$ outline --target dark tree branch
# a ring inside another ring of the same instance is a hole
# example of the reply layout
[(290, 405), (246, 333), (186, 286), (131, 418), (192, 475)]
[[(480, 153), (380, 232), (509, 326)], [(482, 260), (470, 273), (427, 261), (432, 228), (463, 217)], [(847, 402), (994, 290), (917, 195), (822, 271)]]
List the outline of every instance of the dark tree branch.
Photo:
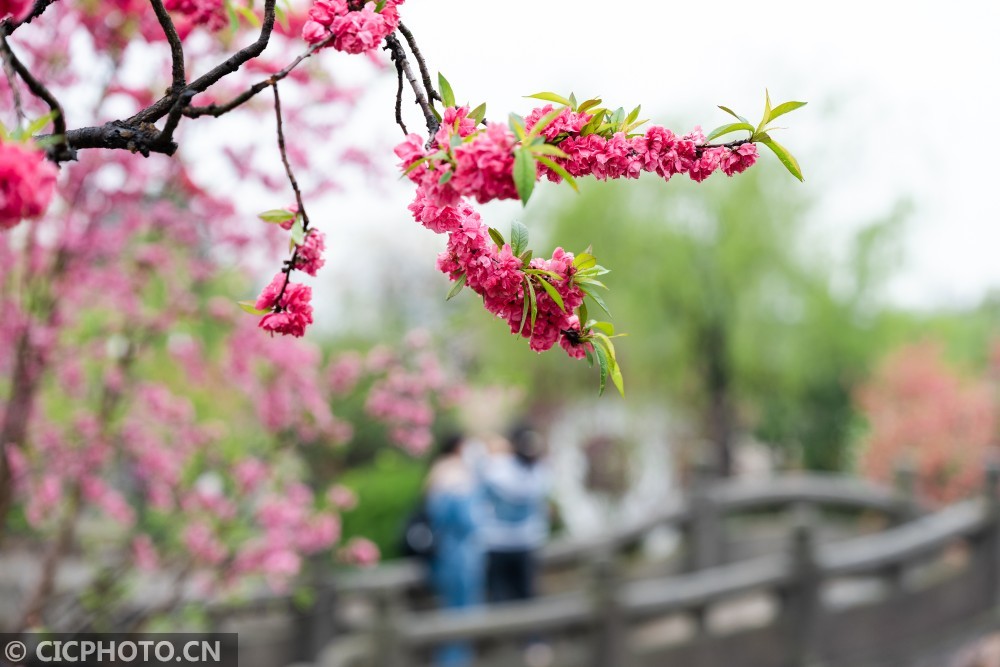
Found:
[[(277, 83), (272, 84), (274, 98), (278, 146), (282, 162), (295, 195), (298, 209), (298, 214), (302, 216), (303, 228), (306, 235), (309, 231), (310, 223), (304, 204), (302, 194), (290, 164), (287, 154), (284, 135), (279, 91)], [(296, 266), (300, 247), (296, 244), (290, 258), (286, 263), (283, 269), (285, 277), (282, 287), (275, 300), (275, 307), (277, 311), (282, 310), (281, 301), (290, 281), (291, 272)]]
[(193, 118), (207, 115), (217, 117), (229, 112), (245, 103), (262, 91), (287, 77), (297, 66), (310, 57), (317, 51), (329, 44), (334, 39), (332, 34), (323, 40), (312, 45), (304, 52), (283, 69), (273, 74), (266, 79), (254, 84), (248, 89), (225, 104), (215, 104), (199, 107), (189, 106), (185, 108), (183, 112), (185, 116)]
[(395, 104), (395, 118), (397, 123), (403, 131), (405, 136), (409, 134), (402, 117), (402, 99), (404, 87), (404, 72), (400, 61), (396, 60), (394, 62), (396, 67), (398, 83)]
[(439, 126), (439, 122), (434, 114), (425, 92), (413, 73), (404, 49), (395, 34), (391, 34), (386, 37), (384, 49), (390, 51), (390, 56), (398, 68), (401, 68), (413, 91), (416, 99), (416, 104), (422, 109), (429, 135), (433, 137)]
[[(23, 108), (19, 87), (16, 80), (17, 76), (10, 59), (8, 56), (9, 49), (2, 49), (0, 52), (0, 58), (2, 56), (4, 72), (8, 82), (16, 115), (19, 123), (25, 120), (25, 114)], [(4, 29), (0, 26), (0, 35)]]
[(40, 16), (49, 5), (53, 4), (56, 0), (35, 0), (34, 4), (25, 17), (20, 22), (13, 22), (6, 20), (0, 22), (0, 30), (6, 28), (6, 34), (11, 35), (18, 27), (29, 23)]
[[(66, 133), (66, 140), (72, 151), (91, 148), (120, 149), (139, 153), (146, 157), (153, 153), (173, 155), (178, 147), (173, 140), (162, 141), (160, 130), (150, 123), (131, 125), (121, 121), (112, 121), (101, 126), (87, 127), (71, 130)], [(58, 161), (75, 158), (63, 158)]]
[(696, 156), (700, 158), (705, 150), (715, 148), (725, 148), (734, 149), (740, 146), (751, 142), (749, 138), (745, 139), (735, 140), (731, 142), (720, 144), (703, 144), (696, 147)]
[(172, 86), (170, 93), (177, 96), (184, 88), (186, 84), (184, 53), (182, 44), (172, 20), (164, 6), (162, 0), (150, 0), (151, 4), (170, 47), (172, 66)]
[(405, 39), (414, 57), (417, 62), (423, 79), (423, 83), (429, 99), (434, 100), (443, 101), (440, 95), (435, 89), (425, 61), (416, 42), (414, 35), (405, 25), (400, 22), (398, 29)]
[(45, 102), (53, 113), (53, 128), (56, 141), (47, 151), (51, 159), (59, 160), (72, 159), (72, 151), (68, 143), (67, 128), (62, 107), (53, 94), (39, 81), (30, 72), (16, 56), (11, 49), (7, 39), (7, 28), (0, 25), (0, 50), (5, 60), (25, 83), (32, 94)]

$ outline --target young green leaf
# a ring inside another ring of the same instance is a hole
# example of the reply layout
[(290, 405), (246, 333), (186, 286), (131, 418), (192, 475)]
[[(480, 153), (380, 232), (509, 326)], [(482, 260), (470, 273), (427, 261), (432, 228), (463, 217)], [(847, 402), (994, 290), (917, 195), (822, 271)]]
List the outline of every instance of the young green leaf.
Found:
[(607, 354), (602, 345), (598, 344), (593, 347), (599, 362), (600, 374), (599, 395), (603, 395), (606, 385), (609, 368), (609, 362)]
[(447, 183), (451, 180), (454, 175), (454, 169), (450, 169), (443, 172), (439, 179), (438, 184), (443, 185)]
[(524, 224), (516, 220), (512, 222), (511, 235), (511, 246), (513, 254), (519, 256), (528, 249), (529, 237), (528, 229)]
[(471, 112), (470, 111), (469, 117), (474, 119), (479, 124), (483, 123), (484, 119), (485, 119), (486, 109), (487, 108), (486, 103), (483, 103), (478, 106)]
[(626, 118), (625, 123), (626, 126), (630, 125), (635, 122), (638, 118), (641, 110), (641, 105), (639, 105), (630, 112)]
[(765, 134), (760, 137), (760, 142), (772, 150), (781, 162), (791, 174), (799, 180), (804, 181), (800, 166), (795, 158), (782, 145), (774, 141), (769, 135)]
[(602, 100), (599, 98), (595, 98), (586, 101), (580, 104), (577, 110), (580, 113), (585, 113), (601, 104)]
[(295, 218), (296, 214), (285, 209), (272, 209), (259, 214), (258, 218), (267, 223), (278, 224), (286, 222)]
[(609, 317), (613, 317), (610, 312), (608, 308), (602, 298), (597, 294), (587, 289), (583, 289), (586, 295), (590, 297)]
[(771, 120), (772, 108), (768, 90), (766, 88), (765, 93), (766, 98), (765, 105), (764, 114), (756, 130), (757, 133), (761, 132)]
[(260, 316), (270, 313), (270, 310), (257, 309), (255, 305), (256, 301), (238, 301), (237, 303), (241, 309), (250, 314)]
[(736, 118), (740, 121), (749, 125), (749, 121), (744, 117), (738, 114), (726, 106), (718, 105), (718, 109), (719, 108), (730, 115)]
[(261, 22), (259, 18), (251, 9), (245, 6), (238, 6), (236, 9), (243, 18), (251, 25), (258, 28), (261, 26)]
[(578, 103), (576, 98), (575, 93), (571, 92), (569, 98), (568, 97), (569, 102), (569, 106), (573, 111), (577, 111), (577, 105)]
[(795, 110), (804, 106), (808, 103), (804, 102), (794, 101), (790, 101), (778, 105), (778, 106), (773, 109), (770, 115), (770, 120), (772, 121), (780, 116)]
[(706, 136), (706, 141), (711, 141), (717, 138), (733, 132), (744, 130), (753, 133), (755, 128), (751, 125), (746, 123), (732, 123), (730, 124), (723, 125), (713, 130)]
[(579, 271), (585, 270), (594, 266), (596, 266), (597, 260), (592, 254), (584, 252), (577, 255), (576, 256), (573, 263), (575, 268)]
[(301, 246), (304, 243), (306, 235), (303, 224), (303, 220), (301, 216), (296, 216), (295, 222), (291, 228), (291, 243), (297, 246)]
[(444, 76), (439, 71), (438, 80), (442, 101), (445, 107), (452, 107), (456, 106), (456, 101), (454, 92), (450, 84)]
[(527, 266), (531, 261), (533, 254), (533, 252), (530, 248), (520, 255), (520, 258), (523, 264), (523, 265)]
[(534, 330), (537, 317), (537, 298), (532, 279), (526, 278), (526, 284), (528, 291), (531, 315), (531, 331)]
[(515, 134), (519, 141), (524, 141), (526, 134), (524, 118), (514, 113), (510, 113), (508, 122), (510, 128)]
[(526, 205), (532, 193), (535, 184), (536, 174), (536, 163), (535, 158), (528, 149), (522, 146), (514, 150), (513, 179), (520, 199), (523, 205)]
[(565, 311), (565, 305), (562, 297), (553, 285), (543, 278), (539, 278), (539, 283), (561, 310)]
[(579, 188), (574, 177), (563, 167), (544, 155), (535, 155), (536, 159), (558, 175), (572, 187), (575, 191), (579, 192)]
[(613, 336), (615, 331), (612, 323), (608, 322), (601, 321), (592, 323), (593, 328), (599, 329), (609, 336)]
[(488, 230), (490, 236), (498, 248), (502, 248), (506, 243), (506, 242), (501, 233), (497, 229), (490, 227)]
[(573, 106), (570, 100), (555, 93), (549, 92), (540, 92), (525, 97), (552, 102), (569, 107)]
[(537, 141), (531, 145), (531, 151), (536, 155), (547, 155), (563, 159), (567, 159), (568, 155), (556, 146), (544, 142), (538, 143)]
[(462, 273), (446, 297), (446, 301), (451, 299), (455, 296), (460, 292), (461, 292), (465, 285), (467, 277), (466, 273)]

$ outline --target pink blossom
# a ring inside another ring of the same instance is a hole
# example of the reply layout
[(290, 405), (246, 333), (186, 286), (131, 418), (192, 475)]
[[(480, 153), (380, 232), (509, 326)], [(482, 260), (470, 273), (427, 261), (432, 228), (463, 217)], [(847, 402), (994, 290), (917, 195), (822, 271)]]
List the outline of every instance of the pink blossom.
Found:
[(323, 256), (323, 252), (325, 249), (325, 235), (321, 232), (315, 229), (311, 229), (308, 233), (302, 245), (298, 246), (295, 268), (304, 272), (310, 275), (315, 276), (317, 272), (325, 263)]
[(358, 500), (356, 493), (352, 490), (345, 486), (338, 484), (331, 487), (328, 491), (326, 496), (329, 503), (340, 510), (349, 510), (353, 509), (357, 506)]
[(379, 549), (372, 541), (362, 537), (352, 537), (341, 551), (341, 559), (345, 562), (362, 567), (370, 567), (376, 565), (381, 556)]
[(22, 20), (29, 12), (33, 4), (32, 0), (2, 0), (0, 3), (0, 20), (10, 15), (15, 22)]
[(758, 157), (758, 152), (755, 144), (751, 143), (745, 143), (734, 149), (730, 150), (722, 155), (721, 168), (726, 175), (731, 177), (736, 174), (741, 173), (755, 164)]
[(44, 153), (27, 145), (0, 140), (0, 229), (11, 229), (23, 219), (36, 217), (42, 214), (48, 206), (52, 198), (58, 172), (57, 168), (45, 158)]
[[(278, 273), (264, 289), (256, 302), (255, 307), (259, 310), (272, 310), (269, 314), (263, 316), (258, 326), (266, 331), (300, 337), (304, 335), (306, 327), (313, 322), (311, 300), (312, 292), (310, 287), (296, 283), (286, 282), (286, 274)], [(284, 295), (280, 294), (284, 285)]]
[(152, 540), (148, 534), (141, 534), (133, 538), (131, 545), (132, 559), (138, 569), (148, 572), (155, 571), (159, 566), (159, 558)]

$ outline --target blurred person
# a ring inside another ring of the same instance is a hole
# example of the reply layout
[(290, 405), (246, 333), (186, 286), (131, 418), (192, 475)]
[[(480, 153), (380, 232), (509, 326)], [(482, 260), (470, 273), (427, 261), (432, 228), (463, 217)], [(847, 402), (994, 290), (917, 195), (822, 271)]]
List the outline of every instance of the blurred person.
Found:
[(486, 574), (487, 598), (492, 603), (530, 599), (536, 595), (537, 553), (548, 539), (549, 528), (547, 499), (551, 484), (549, 469), (544, 460), (544, 443), (539, 433), (527, 425), (520, 425), (512, 431), (509, 441), (499, 438), (490, 441), (488, 455), (479, 460), (476, 467), (486, 503), (486, 509), (482, 532), (487, 555)]
[[(484, 596), (485, 554), (480, 534), (482, 498), (475, 474), (464, 458), (465, 440), (461, 434), (451, 434), (442, 441), (428, 474), (425, 493), (424, 507), (433, 534), (434, 548), (429, 560), (431, 583), (445, 608), (465, 608), (481, 604)], [(435, 655), (435, 663), (442, 667), (462, 667), (473, 664), (473, 649), (469, 643), (453, 643), (440, 646)]]

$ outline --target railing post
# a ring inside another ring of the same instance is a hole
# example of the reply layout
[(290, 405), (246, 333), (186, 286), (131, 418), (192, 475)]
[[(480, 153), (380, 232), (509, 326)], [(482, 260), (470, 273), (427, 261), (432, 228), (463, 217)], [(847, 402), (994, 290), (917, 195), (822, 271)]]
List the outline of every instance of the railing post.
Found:
[(719, 565), (724, 562), (723, 543), (723, 528), (719, 511), (711, 496), (711, 488), (714, 481), (713, 467), (705, 460), (695, 466), (690, 495), (691, 521), (689, 531), (689, 543), (687, 568), (690, 572)]
[(592, 602), (593, 648), (590, 663), (593, 667), (623, 667), (626, 663), (625, 623), (618, 594), (619, 588), (618, 574), (614, 557), (610, 552), (602, 550), (595, 555), (590, 565), (591, 572)]
[(898, 495), (903, 502), (900, 515), (893, 517), (893, 524), (898, 525), (918, 518), (916, 488), (917, 475), (915, 467), (911, 460), (906, 460), (896, 466), (894, 478), (895, 487)]
[(401, 651), (398, 633), (398, 622), (399, 610), (398, 600), (391, 590), (381, 590), (376, 593), (376, 618), (372, 635), (372, 667), (406, 667), (408, 661), (405, 652)]
[(1000, 464), (994, 459), (987, 464), (984, 481), (984, 500), (987, 510), (990, 523), (985, 542), (985, 565), (988, 569), (988, 582), (994, 594), (994, 606), (1000, 605)]
[(808, 522), (798, 520), (793, 529), (790, 547), (790, 557), (793, 575), (793, 581), (785, 596), (783, 608), (783, 621), (787, 634), (788, 659), (785, 667), (801, 667), (812, 663), (815, 651), (816, 629), (821, 611), (821, 576), (816, 559), (814, 527)]

